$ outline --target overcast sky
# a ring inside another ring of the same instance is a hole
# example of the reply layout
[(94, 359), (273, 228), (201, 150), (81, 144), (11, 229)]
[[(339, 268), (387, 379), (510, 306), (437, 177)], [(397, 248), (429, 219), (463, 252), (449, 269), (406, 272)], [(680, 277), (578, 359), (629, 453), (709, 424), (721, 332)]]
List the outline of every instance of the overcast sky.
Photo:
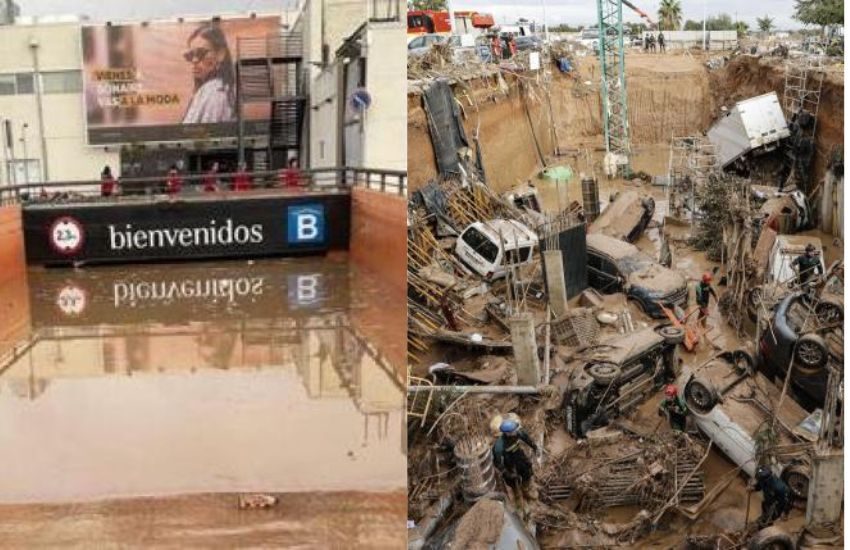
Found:
[(170, 18), (178, 16), (224, 14), (246, 12), (280, 12), (287, 6), (295, 6), (295, 0), (16, 0), (21, 9), (21, 14), (38, 16), (51, 15), (87, 15), (94, 21), (121, 20), (137, 20), (161, 18)]
[[(286, 6), (294, 6), (297, 0), (17, 0), (23, 15), (46, 15), (85, 14), (95, 21), (161, 18), (168, 18), (180, 15), (202, 15), (219, 13), (280, 11)], [(780, 29), (800, 27), (792, 18), (794, 0), (763, 0), (759, 1), (723, 0), (681, 0), (683, 11), (683, 21), (687, 19), (701, 20), (705, 4), (708, 8), (708, 14), (727, 13), (756, 27), (755, 19), (768, 14), (774, 18), (776, 27)], [(454, 10), (471, 9), (492, 13), (499, 24), (511, 23), (521, 16), (542, 21), (541, 0), (453, 0)], [(568, 23), (575, 25), (595, 23), (596, 17), (596, 0), (545, 0), (547, 21), (551, 24)], [(634, 4), (655, 18), (660, 0), (633, 0)], [(629, 9), (624, 8), (625, 20), (638, 22), (640, 18)]]
[[(683, 15), (683, 22), (688, 19), (702, 20), (704, 4), (707, 6), (708, 15), (726, 13), (735, 18), (736, 11), (738, 19), (747, 22), (751, 28), (756, 28), (755, 19), (769, 14), (774, 19), (774, 26), (779, 29), (796, 28), (802, 26), (792, 19), (794, 0), (769, 0), (751, 1), (731, 0), (681, 0)], [(455, 10), (469, 9), (491, 13), (499, 24), (511, 23), (521, 16), (542, 22), (542, 0), (453, 0), (452, 5)], [(545, 0), (546, 19), (549, 24), (568, 23), (575, 25), (595, 23), (597, 18), (596, 0)], [(632, 0), (633, 4), (657, 20), (657, 12), (660, 0)], [(636, 22), (640, 21), (640, 17), (624, 6), (624, 20)]]

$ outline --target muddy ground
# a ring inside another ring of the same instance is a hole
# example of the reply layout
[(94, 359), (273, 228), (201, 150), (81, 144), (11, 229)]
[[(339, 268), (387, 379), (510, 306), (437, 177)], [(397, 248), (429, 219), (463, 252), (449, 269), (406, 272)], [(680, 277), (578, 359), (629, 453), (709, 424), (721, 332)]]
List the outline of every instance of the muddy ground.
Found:
[(238, 509), (236, 494), (212, 494), (159, 498), (144, 498), (73, 504), (0, 505), (0, 548), (229, 548), (242, 547), (265, 548), (344, 549), (348, 548), (389, 549), (403, 548), (406, 540), (404, 529), (406, 495), (403, 490), (391, 493), (313, 493), (277, 494), (279, 504), (269, 509)]
[[(557, 213), (573, 201), (582, 202), (577, 177), (568, 184), (559, 184), (537, 177), (544, 166), (569, 165), (575, 172), (594, 173), (599, 177), (601, 201), (626, 188), (655, 198), (656, 207), (654, 221), (635, 245), (657, 259), (661, 243), (658, 226), (668, 211), (664, 188), (620, 179), (609, 181), (602, 176), (602, 128), (598, 91), (592, 84), (599, 78), (595, 61), (585, 57), (579, 62), (580, 76), (574, 79), (555, 72), (551, 98), (556, 124), (552, 131), (547, 103), (538, 86), (527, 104), (522, 101), (516, 88), (540, 76), (504, 77), (504, 84), (494, 77), (457, 83), (455, 94), (462, 107), (467, 136), (479, 136), (488, 186), (500, 193), (531, 181), (539, 193), (544, 210)], [(720, 108), (754, 95), (776, 90), (781, 100), (785, 73), (778, 60), (739, 55), (721, 69), (708, 70), (701, 55), (651, 55), (630, 53), (626, 58), (632, 143), (632, 170), (657, 175), (668, 173), (671, 136), (701, 135), (721, 112)], [(735, 479), (695, 522), (669, 511), (657, 530), (628, 547), (641, 548), (673, 548), (682, 542), (685, 535), (704, 535), (740, 531), (761, 513), (761, 494), (747, 495), (745, 476), (733, 474)], [(832, 69), (825, 79), (819, 116), (814, 182), (823, 175), (832, 148), (843, 143), (843, 79)], [(558, 456), (577, 444), (551, 413), (545, 428), (538, 398), (525, 397), (491, 398), (494, 407), (528, 414), (523, 420), (533, 438), (546, 431), (547, 456)], [(409, 171), (413, 190), (437, 175), (421, 98), (413, 93), (409, 97)], [(698, 364), (720, 349), (754, 349), (752, 335), (736, 334), (713, 304), (707, 321), (710, 329), (694, 354), (681, 350), (681, 359), (688, 365)], [(672, 267), (685, 275), (690, 286), (718, 265), (682, 242), (674, 242)], [(429, 364), (440, 361), (467, 366), (469, 354), (439, 343), (419, 356), (412, 373), (423, 377)], [(704, 466), (706, 491), (737, 469), (721, 452), (713, 449)], [(636, 425), (654, 427), (663, 435), (671, 429), (657, 417), (657, 405), (663, 397), (660, 392), (651, 396), (629, 419)], [(573, 529), (539, 526), (538, 540), (544, 548), (574, 547), (580, 543)], [(635, 506), (599, 510), (592, 515), (598, 522), (626, 524), (640, 511)], [(822, 239), (826, 264), (843, 257), (843, 242), (816, 229), (804, 232)], [(658, 324), (621, 297), (605, 297), (612, 310), (629, 309), (638, 327)], [(409, 456), (409, 475), (416, 476), (419, 461), (427, 456), (420, 437), (414, 437)], [(805, 520), (805, 510), (795, 509), (788, 519), (777, 524), (790, 533), (801, 531)], [(475, 327), (486, 336), (488, 327)], [(557, 142), (560, 155), (551, 154)], [(684, 240), (686, 231), (674, 236)]]

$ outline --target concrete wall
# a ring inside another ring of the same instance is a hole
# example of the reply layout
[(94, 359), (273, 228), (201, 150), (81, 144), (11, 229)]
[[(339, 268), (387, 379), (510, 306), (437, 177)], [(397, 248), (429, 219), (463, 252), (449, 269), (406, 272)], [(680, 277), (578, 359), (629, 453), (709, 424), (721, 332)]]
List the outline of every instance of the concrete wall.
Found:
[(401, 92), (405, 89), (406, 67), (406, 28), (402, 22), (369, 24), (366, 34), (366, 48), (367, 64), (366, 86), (372, 98), (372, 104), (366, 114), (364, 129), (364, 156), (363, 167), (379, 169), (407, 170), (407, 109), (405, 95)]
[[(97, 179), (104, 165), (109, 164), (116, 175), (120, 169), (118, 150), (114, 148), (108, 151), (101, 147), (86, 146), (82, 93), (55, 94), (42, 95), (47, 151), (47, 165), (50, 181), (85, 179)], [(0, 74), (33, 72), (33, 58), (30, 46), (30, 39), (37, 40), (40, 70), (45, 72), (63, 70), (81, 70), (80, 26), (77, 22), (31, 26), (0, 26)], [(37, 113), (37, 94), (0, 96), (0, 117), (11, 119), (15, 138), (14, 153), (19, 160), (24, 157), (21, 128), (24, 123), (28, 124), (26, 135), (28, 157), (43, 160), (45, 156), (42, 150)], [(2, 183), (6, 184), (10, 181), (5, 161), (2, 168)]]
[(370, 287), (359, 288), (355, 277), (352, 292), (364, 298), (365, 308), (355, 308), (352, 314), (356, 329), (378, 347), (390, 361), (400, 376), (405, 372), (407, 311), (406, 306), (407, 239), (406, 220), (406, 197), (397, 196), (358, 188), (352, 194), (351, 260), (358, 268), (372, 273), (385, 283), (381, 296), (369, 296), (362, 294)]
[(11, 347), (25, 339), (29, 335), (31, 325), (30, 318), (29, 297), (20, 206), (0, 206), (0, 356), (7, 352)]

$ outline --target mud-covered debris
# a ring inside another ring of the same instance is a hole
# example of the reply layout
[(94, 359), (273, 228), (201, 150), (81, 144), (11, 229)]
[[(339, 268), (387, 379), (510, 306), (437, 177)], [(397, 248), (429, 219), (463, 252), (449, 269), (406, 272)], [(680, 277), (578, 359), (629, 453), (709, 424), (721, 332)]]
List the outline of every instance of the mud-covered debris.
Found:
[(504, 523), (504, 505), (496, 500), (482, 499), (475, 504), (461, 519), (458, 524), (452, 544), (452, 548), (475, 550), (487, 550), (499, 540)]
[(244, 495), (239, 495), (238, 502), (238, 507), (241, 509), (264, 509), (274, 507), (278, 502), (278, 498), (272, 495), (262, 494), (246, 494)]

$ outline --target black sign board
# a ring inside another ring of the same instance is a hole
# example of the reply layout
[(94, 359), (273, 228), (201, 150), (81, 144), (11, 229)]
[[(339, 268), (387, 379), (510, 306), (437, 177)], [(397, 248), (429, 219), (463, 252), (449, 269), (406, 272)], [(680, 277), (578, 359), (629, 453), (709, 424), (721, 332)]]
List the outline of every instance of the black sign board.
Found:
[(23, 210), (27, 262), (49, 265), (65, 265), (79, 263), (114, 263), (211, 258), (230, 258), (323, 253), (329, 250), (347, 250), (349, 246), (350, 224), (350, 195), (346, 193), (312, 193), (303, 195), (230, 197), (147, 201), (143, 199), (125, 203), (95, 203), (28, 205)]
[[(567, 293), (567, 298), (574, 298), (588, 287), (587, 276), (587, 257), (586, 230), (584, 224), (579, 224), (559, 232), (557, 236), (558, 248), (561, 252)], [(546, 271), (544, 270), (544, 280)]]

